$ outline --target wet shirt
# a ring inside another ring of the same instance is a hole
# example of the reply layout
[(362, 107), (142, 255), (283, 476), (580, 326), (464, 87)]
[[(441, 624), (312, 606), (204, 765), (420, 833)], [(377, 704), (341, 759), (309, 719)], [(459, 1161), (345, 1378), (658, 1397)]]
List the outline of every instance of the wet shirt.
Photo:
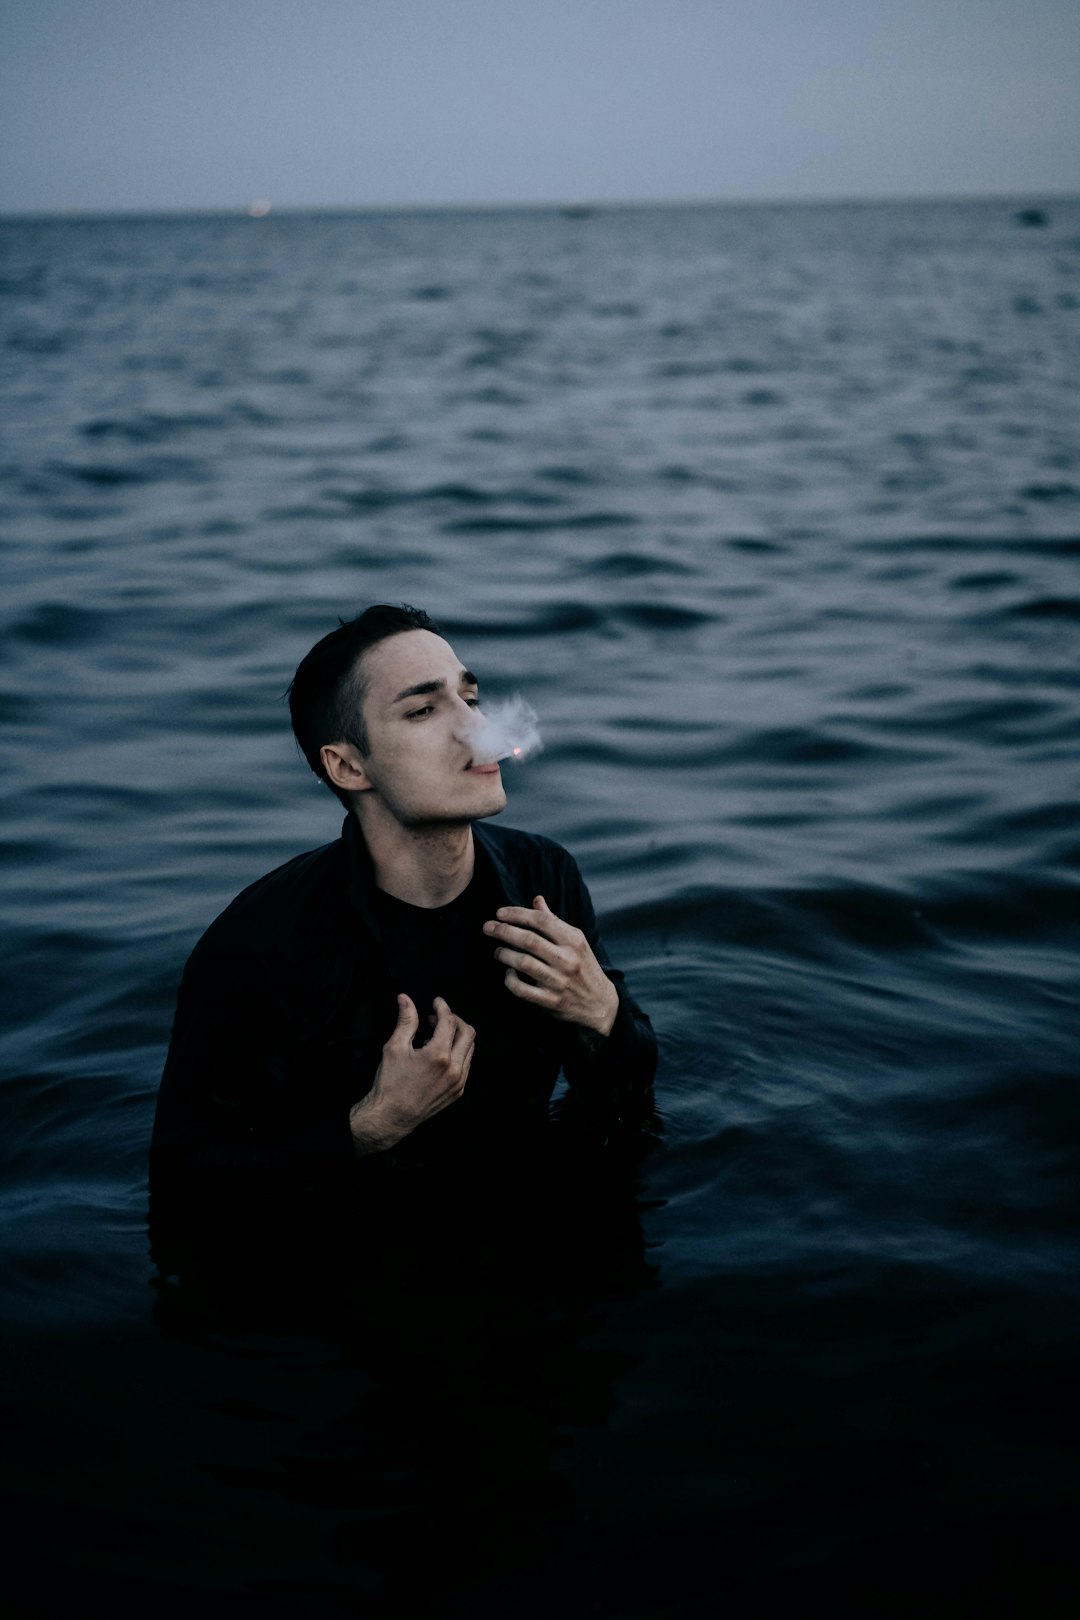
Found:
[(441, 995), (455, 1013), (479, 1030), (484, 1011), (497, 1001), (504, 973), (494, 957), (494, 944), (483, 932), (483, 923), (492, 917), (501, 900), (488, 872), (477, 872), (462, 894), (446, 905), (432, 909), (415, 906), (377, 889), (373, 898), (372, 912), (384, 946), (386, 962), (395, 988), (408, 994), (416, 1006), (421, 1021), (416, 1044), (424, 1044), (435, 999)]
[[(544, 1119), (560, 1070), (575, 1093), (616, 1112), (648, 1092), (656, 1066), (656, 1043), (648, 1020), (606, 955), (587, 890), (570, 855), (550, 840), (489, 823), (475, 825), (476, 870), (473, 884), (451, 906), (425, 916), (380, 893), (358, 823), (348, 816), (339, 841), (297, 857), (242, 892), (204, 934), (185, 967), (157, 1110), (151, 1154), (152, 1207), (236, 1197), (282, 1208), (405, 1170), (456, 1164), (497, 1144), (512, 1155), (514, 1139)], [(463, 1098), (426, 1122), (390, 1152), (356, 1156), (348, 1111), (370, 1088), (396, 1018), (396, 995), (404, 988), (425, 1016), (436, 993), (477, 1029), (477, 1051)], [(606, 1040), (551, 1017), (507, 992), (483, 924), (500, 905), (528, 906), (541, 892), (557, 915), (582, 929), (620, 996), (615, 1024)]]
[(414, 1043), (421, 1046), (430, 1036), (434, 1000), (439, 996), (477, 1032), (474, 1054), (463, 1098), (419, 1127), (396, 1151), (405, 1159), (418, 1159), (434, 1144), (455, 1141), (459, 1151), (488, 1150), (510, 1129), (520, 1130), (546, 1108), (561, 1059), (561, 1032), (549, 1017), (510, 992), (505, 985), (505, 968), (495, 958), (496, 942), (483, 933), (483, 925), (504, 902), (490, 865), (480, 860), (471, 883), (453, 902), (438, 908), (420, 908), (376, 889), (371, 910), (384, 948), (384, 958), (395, 992), (407, 992), (417, 1009), (421, 1023)]

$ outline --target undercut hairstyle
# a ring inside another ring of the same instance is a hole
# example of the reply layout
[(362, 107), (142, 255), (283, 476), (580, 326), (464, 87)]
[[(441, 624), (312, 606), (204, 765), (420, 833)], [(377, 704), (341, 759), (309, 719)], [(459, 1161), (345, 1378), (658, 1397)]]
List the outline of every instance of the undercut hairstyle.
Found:
[(366, 687), (362, 663), (364, 654), (384, 640), (410, 630), (427, 630), (439, 635), (439, 628), (424, 611), (408, 605), (375, 604), (323, 637), (303, 658), (287, 691), (293, 730), (298, 744), (312, 772), (347, 806), (350, 796), (329, 783), (319, 752), (324, 745), (345, 741), (366, 757), (370, 745), (361, 707)]

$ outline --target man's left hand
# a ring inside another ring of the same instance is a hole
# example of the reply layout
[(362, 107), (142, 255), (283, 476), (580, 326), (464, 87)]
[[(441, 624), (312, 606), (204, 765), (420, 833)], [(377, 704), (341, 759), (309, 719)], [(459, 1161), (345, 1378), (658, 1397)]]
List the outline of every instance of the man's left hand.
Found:
[(504, 982), (512, 994), (549, 1012), (553, 1017), (608, 1036), (618, 1011), (618, 992), (599, 963), (583, 931), (553, 914), (542, 896), (535, 897), (532, 908), (508, 907), (498, 909), (495, 920), (484, 924), (485, 933), (502, 942), (494, 955), (507, 969)]

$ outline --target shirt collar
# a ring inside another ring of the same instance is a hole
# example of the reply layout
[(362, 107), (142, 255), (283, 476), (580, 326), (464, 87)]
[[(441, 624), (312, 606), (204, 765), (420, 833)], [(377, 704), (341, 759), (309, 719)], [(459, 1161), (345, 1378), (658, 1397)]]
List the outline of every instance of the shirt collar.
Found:
[[(379, 931), (374, 913), (375, 878), (373, 864), (357, 818), (349, 812), (342, 826), (342, 839), (347, 861), (349, 899), (370, 932), (379, 938)], [(506, 859), (497, 837), (492, 835), (483, 823), (473, 823), (473, 835), (478, 860), (486, 860), (493, 871), (503, 903), (528, 907), (531, 903), (532, 895), (525, 895), (520, 874)]]

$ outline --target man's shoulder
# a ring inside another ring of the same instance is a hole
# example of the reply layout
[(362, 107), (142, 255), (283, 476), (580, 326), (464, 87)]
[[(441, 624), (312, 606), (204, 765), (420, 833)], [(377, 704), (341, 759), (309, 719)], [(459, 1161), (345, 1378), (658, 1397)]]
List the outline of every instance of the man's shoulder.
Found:
[(195, 949), (201, 954), (236, 953), (267, 955), (286, 942), (294, 945), (303, 934), (306, 920), (324, 912), (327, 898), (341, 895), (345, 881), (345, 863), (340, 839), (291, 858), (242, 889), (209, 926)]

